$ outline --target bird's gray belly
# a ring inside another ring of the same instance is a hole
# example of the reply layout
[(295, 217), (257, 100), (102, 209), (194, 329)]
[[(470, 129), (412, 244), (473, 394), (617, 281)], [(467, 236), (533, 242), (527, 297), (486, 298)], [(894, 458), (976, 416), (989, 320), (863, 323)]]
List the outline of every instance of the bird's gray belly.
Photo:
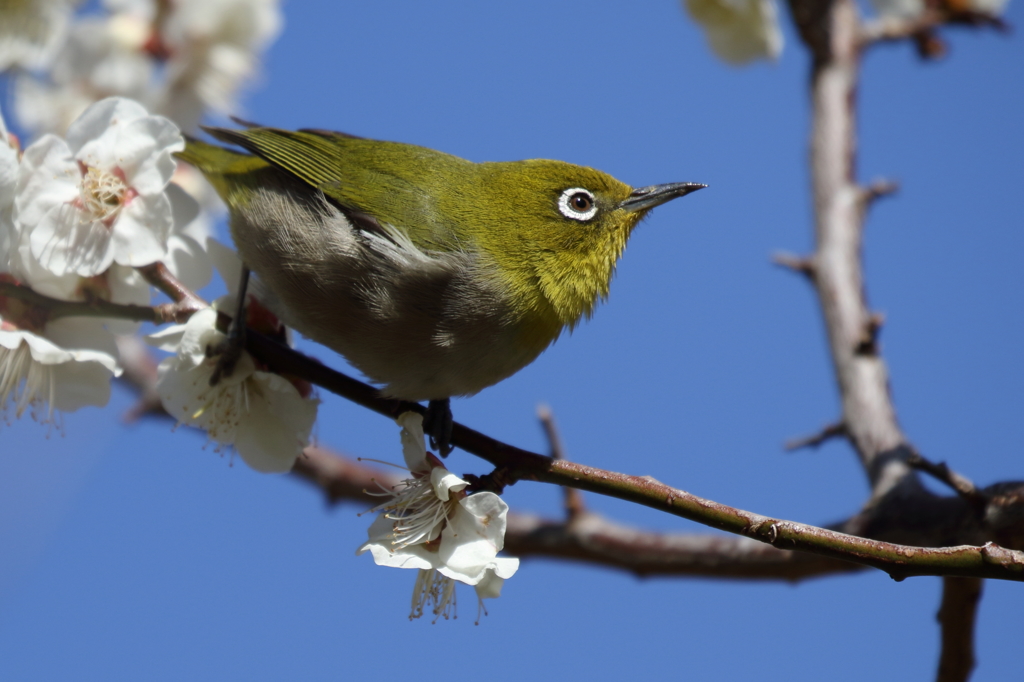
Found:
[(509, 376), (533, 360), (542, 349), (520, 342), (521, 328), (496, 273), (473, 252), (426, 253), (358, 231), (336, 208), (305, 198), (267, 190), (257, 194), (249, 206), (232, 214), (232, 232), (243, 259), (278, 300), (270, 305), (284, 322), (308, 337), (340, 353), (388, 395), (416, 401), (472, 394)]

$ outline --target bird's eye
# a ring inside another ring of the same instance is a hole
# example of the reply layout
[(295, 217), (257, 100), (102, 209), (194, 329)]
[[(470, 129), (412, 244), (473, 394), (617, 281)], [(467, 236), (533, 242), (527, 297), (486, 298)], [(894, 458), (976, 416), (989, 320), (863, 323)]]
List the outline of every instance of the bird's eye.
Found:
[(589, 220), (597, 214), (597, 204), (594, 195), (588, 190), (579, 187), (563, 190), (558, 203), (559, 209), (563, 216), (574, 220), (585, 221)]

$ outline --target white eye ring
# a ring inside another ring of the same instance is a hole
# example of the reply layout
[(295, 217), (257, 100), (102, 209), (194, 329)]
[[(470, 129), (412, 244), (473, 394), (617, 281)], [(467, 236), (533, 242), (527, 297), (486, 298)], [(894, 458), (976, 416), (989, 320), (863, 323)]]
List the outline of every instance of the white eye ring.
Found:
[[(589, 220), (595, 216), (598, 210), (597, 201), (591, 192), (583, 188), (576, 187), (564, 190), (558, 200), (558, 207), (563, 216), (574, 220), (585, 221)], [(587, 206), (582, 208), (577, 205), (582, 202)]]

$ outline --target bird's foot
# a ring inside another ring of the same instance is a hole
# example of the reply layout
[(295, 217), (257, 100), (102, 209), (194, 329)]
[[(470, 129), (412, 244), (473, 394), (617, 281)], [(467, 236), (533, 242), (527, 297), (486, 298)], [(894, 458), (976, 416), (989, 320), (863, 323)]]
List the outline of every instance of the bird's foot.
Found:
[(209, 381), (209, 386), (215, 386), (224, 378), (230, 377), (243, 353), (245, 345), (245, 327), (237, 324), (233, 321), (226, 337), (217, 343), (206, 345), (206, 358), (216, 358), (216, 363)]
[(225, 338), (217, 343), (208, 345), (206, 349), (206, 358), (216, 357), (217, 361), (209, 381), (209, 386), (216, 386), (222, 378), (226, 378), (232, 375), (245, 347), (245, 339), (247, 324), (247, 291), (250, 274), (249, 268), (243, 265), (238, 289), (235, 315), (232, 319)]
[(429, 401), (423, 424), (425, 431), (429, 438), (431, 448), (437, 450), (441, 457), (446, 457), (455, 448), (450, 444), (453, 427), (453, 417), (450, 407), (450, 400), (446, 399)]

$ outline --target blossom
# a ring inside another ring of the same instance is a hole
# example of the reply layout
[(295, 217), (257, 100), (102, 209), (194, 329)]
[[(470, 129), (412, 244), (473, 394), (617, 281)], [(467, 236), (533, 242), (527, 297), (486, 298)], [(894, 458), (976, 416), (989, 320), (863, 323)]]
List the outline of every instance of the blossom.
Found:
[(783, 37), (779, 25), (775, 0), (684, 0), (685, 6), (691, 17), (700, 24), (713, 51), (726, 62), (737, 65), (764, 58), (776, 59), (781, 53), (783, 46)]
[(467, 482), (445, 469), (438, 460), (425, 450), (421, 416), (408, 411), (399, 417), (404, 455), (411, 477), (404, 480), (393, 490), (383, 493), (392, 499), (372, 509), (380, 513), (368, 530), (369, 539), (357, 551), (357, 555), (369, 551), (377, 565), (419, 569), (410, 618), (420, 617), (427, 606), (436, 617), (448, 618), (455, 610), (454, 580), (475, 586), (479, 600), (498, 596), (504, 579), (511, 577), (518, 570), (519, 559), (496, 557), (503, 545), (508, 505), (497, 495), (490, 492), (466, 493)]
[(174, 325), (151, 335), (149, 340), (163, 349), (172, 351), (176, 354), (163, 360), (158, 367), (157, 391), (166, 410), (180, 422), (205, 430), (210, 438), (220, 444), (232, 446), (249, 466), (260, 472), (288, 472), (309, 440), (319, 401), (305, 394), (290, 381), (276, 374), (259, 370), (251, 355), (243, 352), (230, 377), (221, 378), (215, 387), (209, 385), (218, 358), (207, 356), (207, 348), (216, 345), (227, 337), (216, 329), (217, 312), (213, 307), (196, 312), (184, 325)]
[[(84, 318), (50, 319), (48, 311), (25, 303), (18, 299), (0, 296), (0, 411), (5, 411), (13, 401), (15, 417), (21, 417), (26, 409), (47, 407), (43, 420), (52, 422), (55, 410), (69, 412), (85, 405), (103, 406), (109, 400), (111, 378), (120, 373), (113, 338), (99, 320)], [(17, 257), (17, 237), (11, 216), (19, 171), (19, 158), (0, 116), (0, 274), (0, 281), (11, 283), (18, 281), (11, 273)]]
[(35, 68), (44, 65), (57, 47), (65, 32), (70, 13), (78, 0), (6, 0), (0, 10), (0, 72), (16, 65), (28, 68)]
[(170, 57), (167, 63), (167, 89), (160, 109), (189, 130), (208, 108), (224, 114), (235, 110), (235, 96), (241, 84), (255, 75), (258, 67), (259, 55), (280, 31), (282, 19), (278, 0), (185, 0), (175, 3), (162, 28), (161, 37)]
[(22, 125), (34, 131), (61, 133), (93, 103), (111, 96), (123, 96), (151, 105), (157, 91), (157, 71), (153, 58), (143, 50), (150, 28), (126, 16), (102, 17), (88, 16), (76, 20), (43, 73), (19, 74), (14, 82), (16, 112)]
[(53, 422), (55, 410), (70, 412), (87, 405), (102, 406), (108, 402), (110, 394), (110, 380), (121, 373), (116, 358), (117, 352), (112, 338), (99, 321), (81, 318), (56, 319), (35, 332), (18, 329), (16, 320), (6, 314), (14, 300), (0, 297), (0, 410), (5, 410), (13, 399), (15, 416), (20, 418), (28, 407), (39, 408), (48, 406), (45, 415), (36, 414), (45, 421)]
[(167, 247), (168, 252), (163, 262), (177, 279), (194, 292), (208, 285), (212, 277), (213, 263), (209, 250), (209, 244), (212, 238), (213, 221), (209, 211), (203, 209), (190, 193), (174, 182), (167, 186), (166, 193), (171, 203), (173, 220), (173, 228), (168, 238)]
[[(7, 131), (2, 115), (0, 113), (0, 258), (6, 258), (12, 247), (12, 242), (14, 237), (13, 212), (20, 162), (19, 155), (13, 140)], [(0, 271), (4, 271), (6, 263), (0, 263)]]
[(53, 135), (46, 135), (25, 150), (20, 173), (15, 219), (22, 229), (29, 232), (31, 252), (41, 265), (56, 275), (75, 274), (88, 277), (104, 273), (114, 262), (128, 266), (146, 265), (161, 259), (167, 252), (167, 239), (173, 223), (171, 203), (164, 191), (174, 171), (175, 162), (171, 154), (184, 148), (184, 142), (176, 126), (165, 118), (147, 115), (140, 104), (123, 98), (108, 98), (90, 107), (69, 128), (66, 141)]

